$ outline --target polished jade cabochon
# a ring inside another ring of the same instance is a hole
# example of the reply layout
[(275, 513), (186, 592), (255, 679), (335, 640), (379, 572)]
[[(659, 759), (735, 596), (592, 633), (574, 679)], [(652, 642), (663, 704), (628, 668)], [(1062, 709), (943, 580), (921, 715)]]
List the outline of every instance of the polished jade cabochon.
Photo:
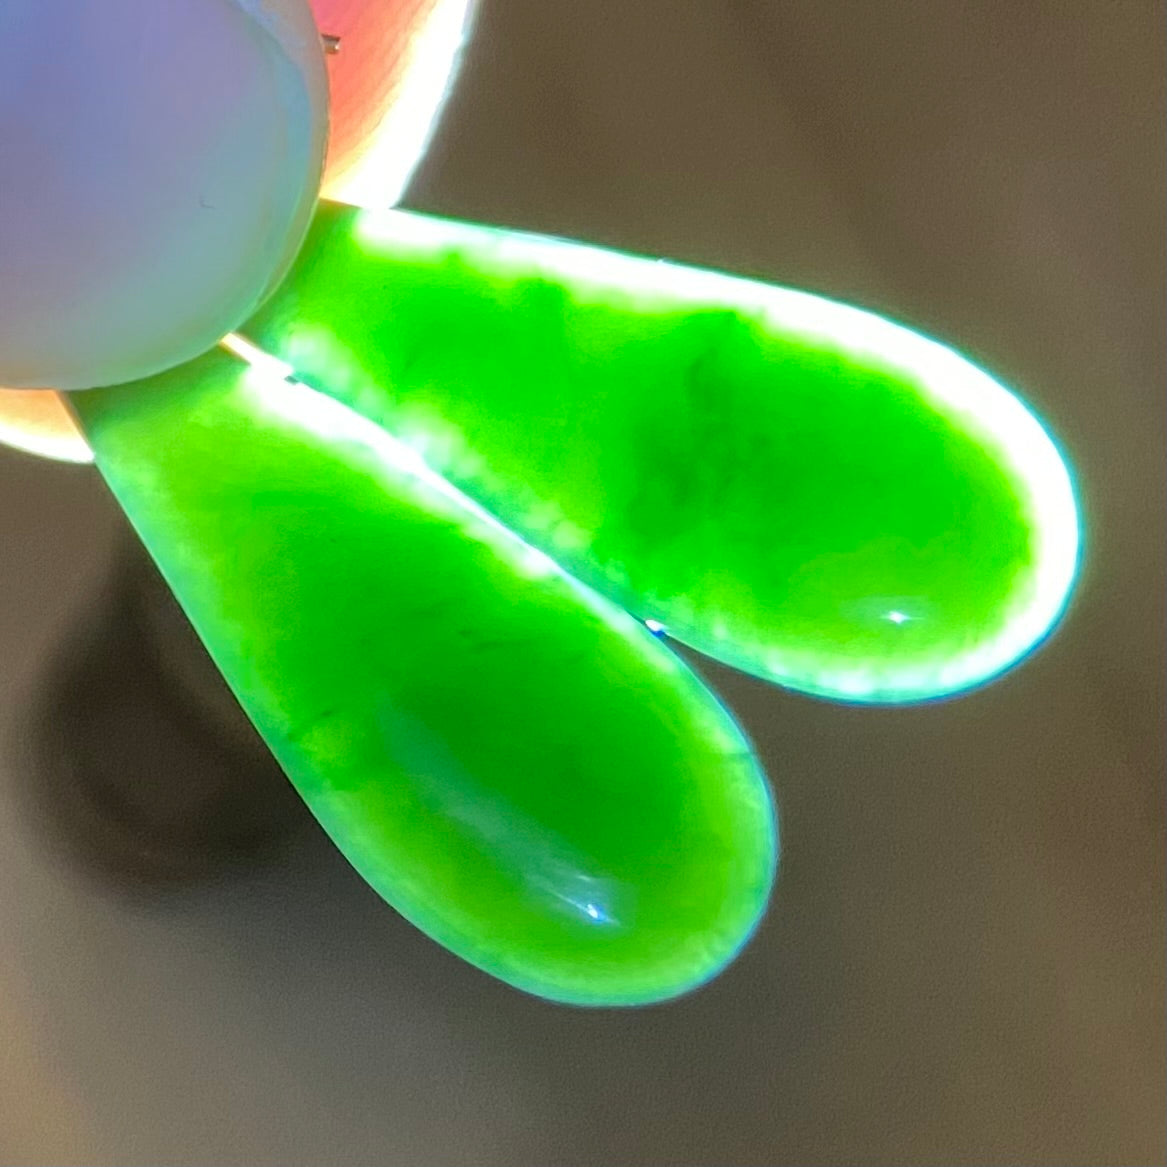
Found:
[(952, 350), (869, 313), (804, 293), (562, 241), (399, 212), (367, 212), (323, 202), (291, 277), (242, 332), (307, 382), (383, 426), (514, 530), (617, 603), (713, 657), (794, 688), (835, 698), (895, 702), (935, 697), (977, 684), (1017, 660), (1045, 635), (1066, 602), (1078, 555), (1078, 519), (1070, 477), (1047, 432), (1013, 394)]
[(641, 624), (573, 579), (426, 469), (412, 451), (330, 398), (218, 351), (150, 380), (71, 398), (100, 468), (246, 710), (314, 813), (358, 872), (410, 920), (459, 955), (516, 986), (564, 1002), (629, 1005), (667, 998), (707, 980), (740, 950), (764, 908), (776, 861), (775, 818), (764, 779), (741, 730), (697, 678)]

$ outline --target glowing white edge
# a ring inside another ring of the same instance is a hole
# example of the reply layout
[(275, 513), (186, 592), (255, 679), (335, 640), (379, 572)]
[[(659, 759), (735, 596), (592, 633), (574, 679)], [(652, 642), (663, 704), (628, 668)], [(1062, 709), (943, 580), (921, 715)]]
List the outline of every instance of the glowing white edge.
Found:
[(254, 369), (263, 373), (268, 377), (280, 381), (286, 381), (294, 376), (293, 366), (266, 353), (244, 337), (231, 333), (220, 340), (219, 345), (227, 351), (238, 357)]
[(414, 34), (407, 49), (408, 60), (399, 85), (383, 117), (358, 161), (328, 189), (330, 198), (359, 207), (392, 206), (399, 201), (428, 148), (440, 116), (453, 85), (462, 52), (472, 29), (477, 0), (436, 0), (422, 26)]
[[(994, 676), (1022, 656), (1046, 635), (1065, 606), (1076, 573), (1081, 548), (1078, 509), (1070, 474), (1050, 435), (1027, 407), (997, 380), (948, 347), (875, 314), (813, 294), (660, 260), (651, 260), (560, 239), (448, 221), (402, 211), (365, 211), (355, 218), (354, 235), (368, 246), (389, 245), (395, 254), (466, 251), (482, 271), (505, 279), (542, 274), (570, 285), (576, 299), (643, 307), (734, 308), (768, 327), (824, 343), (911, 380), (926, 401), (987, 447), (1003, 468), (1027, 511), (1034, 539), (1034, 565), (998, 633), (962, 653), (915, 667), (870, 660), (844, 668), (823, 668), (815, 653), (766, 650), (751, 654), (747, 645), (720, 652), (703, 635), (692, 638), (695, 646), (779, 681), (835, 697), (886, 701), (913, 700), (954, 692)], [(673, 616), (669, 631), (684, 641), (687, 631)], [(713, 638), (734, 642), (727, 629)]]
[[(506, 560), (529, 580), (552, 579), (563, 585), (591, 616), (628, 634), (627, 641), (656, 670), (691, 690), (703, 714), (701, 730), (710, 748), (745, 766), (751, 774), (753, 795), (764, 803), (768, 813), (767, 852), (776, 858), (779, 852), (779, 823), (756, 755), (733, 715), (682, 660), (660, 645), (644, 624), (573, 576), (441, 476), (411, 447), (343, 403), (296, 379), (292, 368), (241, 337), (228, 336), (219, 344), (248, 365), (243, 387), (264, 414), (312, 433), (331, 449), (339, 448), (365, 455), (375, 466), (393, 469), (449, 501), (465, 535), (510, 552)], [(435, 940), (463, 956), (467, 945), (465, 932), (448, 928), (409, 891), (394, 886), (364, 860), (376, 850), (367, 844), (367, 821), (346, 802), (326, 798), (313, 807), (327, 806), (327, 817), (321, 817), (333, 839), (346, 839), (345, 856), (377, 890)], [(731, 946), (700, 967), (700, 978), (677, 985), (671, 996), (692, 991), (727, 967), (752, 940), (768, 901), (774, 877), (773, 867), (754, 898), (752, 915)], [(573, 989), (574, 996), (559, 996), (565, 988), (550, 986), (526, 975), (521, 965), (507, 961), (505, 951), (495, 946), (482, 956), (466, 957), (488, 971), (538, 995), (582, 1003), (612, 1003)], [(559, 895), (571, 907), (599, 925), (620, 922), (592, 899), (581, 901)], [(620, 1001), (626, 1004), (648, 1003), (662, 999), (655, 989), (632, 988)], [(465, 529), (477, 523), (479, 531)]]
[[(644, 624), (570, 574), (544, 552), (530, 544), (432, 468), (417, 451), (348, 406), (294, 378), (291, 368), (241, 338), (223, 346), (250, 366), (245, 387), (254, 395), (261, 411), (308, 430), (330, 446), (363, 449), (376, 464), (386, 466), (413, 479), (452, 504), (452, 512), (464, 525), (464, 534), (507, 548), (507, 562), (528, 580), (556, 578), (592, 616), (627, 633), (629, 641), (657, 669), (700, 689), (708, 697), (700, 682), (674, 654), (663, 651)], [(725, 751), (751, 754), (735, 721), (718, 700), (707, 700), (702, 703), (709, 710), (705, 732)]]
[[(92, 463), (95, 457), (80, 433), (45, 433), (21, 428), (0, 416), (0, 444), (37, 456), (57, 461), (83, 465)], [(0, 396), (5, 391), (0, 388)]]

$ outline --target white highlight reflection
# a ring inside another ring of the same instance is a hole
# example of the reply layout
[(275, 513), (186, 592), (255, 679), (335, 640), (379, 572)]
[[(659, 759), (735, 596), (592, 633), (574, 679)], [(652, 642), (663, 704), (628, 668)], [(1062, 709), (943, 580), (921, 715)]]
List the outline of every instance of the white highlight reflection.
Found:
[(464, 46), (470, 35), (476, 0), (436, 0), (426, 21), (413, 37), (408, 50), (409, 58), (396, 94), (358, 162), (328, 189), (329, 198), (360, 207), (392, 206), (399, 201), (429, 145), (454, 80)]
[[(828, 696), (888, 702), (913, 701), (955, 692), (990, 678), (1018, 660), (1046, 635), (1065, 607), (1079, 562), (1081, 536), (1075, 490), (1067, 467), (1050, 435), (1026, 405), (997, 380), (951, 348), (873, 313), (810, 293), (702, 269), (615, 252), (562, 239), (438, 219), (404, 211), (366, 211), (355, 218), (354, 235), (369, 247), (384, 247), (392, 254), (467, 255), (487, 279), (514, 280), (543, 278), (568, 287), (576, 303), (624, 304), (632, 311), (703, 309), (733, 312), (765, 331), (820, 343), (851, 359), (882, 368), (914, 385), (922, 400), (986, 448), (1009, 478), (1026, 513), (1033, 536), (1034, 564), (997, 631), (961, 653), (908, 667), (875, 657), (824, 668), (816, 653), (738, 644), (729, 629), (699, 632), (693, 645), (750, 671), (762, 670), (773, 680)], [(688, 629), (670, 613), (671, 634), (686, 641)], [(726, 652), (709, 644), (710, 639), (733, 647)]]

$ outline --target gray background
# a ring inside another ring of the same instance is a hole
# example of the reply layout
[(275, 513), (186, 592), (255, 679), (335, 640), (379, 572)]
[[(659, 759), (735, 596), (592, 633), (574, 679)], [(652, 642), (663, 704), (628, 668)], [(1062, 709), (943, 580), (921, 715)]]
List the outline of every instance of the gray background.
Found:
[(415, 207), (586, 239), (800, 285), (879, 308), (948, 339), (1017, 384), (1054, 427), (1078, 471), (1088, 523), (1088, 560), (1076, 602), (1059, 635), (1030, 662), (995, 685), (956, 701), (897, 712), (844, 708), (785, 693), (709, 665), (707, 671), (763, 751), (785, 819), (783, 876), (758, 939), (722, 979), (677, 1004), (635, 1012), (567, 1010), (526, 998), (473, 971), (407, 927), (317, 838), (261, 873), (152, 901), (113, 896), (55, 857), (9, 804), (22, 709), (68, 621), (106, 568), (116, 517), (93, 473), (0, 451), (0, 715), (5, 743), (0, 825), (0, 1161), (7, 1163), (736, 1164), (794, 1162), (1164, 1162), (1164, 460), (1163, 19), (1156, 3), (755, 0), (498, 0), (488, 3), (441, 133), (407, 200)]

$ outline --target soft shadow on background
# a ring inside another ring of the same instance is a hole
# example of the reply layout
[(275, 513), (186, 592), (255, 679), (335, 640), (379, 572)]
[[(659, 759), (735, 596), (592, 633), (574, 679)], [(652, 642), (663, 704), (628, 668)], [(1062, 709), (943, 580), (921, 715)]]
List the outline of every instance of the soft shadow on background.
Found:
[(387, 910), (314, 831), (258, 872), (155, 898), (115, 895), (64, 863), (13, 808), (24, 713), (48, 662), (108, 568), (118, 517), (94, 473), (0, 451), (0, 720), (4, 735), (0, 865), (0, 1163), (339, 1164), (1147, 1163), (1164, 1161), (1164, 448), (1163, 17), (1152, 2), (939, 5), (909, 0), (642, 0), (488, 1), (443, 129), (407, 201), (421, 209), (559, 234), (790, 283), (877, 308), (947, 339), (1019, 387), (1056, 432), (1077, 471), (1087, 522), (1087, 562), (1077, 599), (1058, 636), (1019, 671), (959, 700), (905, 710), (850, 709), (788, 694), (711, 665), (705, 670), (759, 744), (784, 818), (783, 877), (759, 937), (722, 979), (676, 1004), (632, 1012), (567, 1010), (524, 997), (460, 963)]

